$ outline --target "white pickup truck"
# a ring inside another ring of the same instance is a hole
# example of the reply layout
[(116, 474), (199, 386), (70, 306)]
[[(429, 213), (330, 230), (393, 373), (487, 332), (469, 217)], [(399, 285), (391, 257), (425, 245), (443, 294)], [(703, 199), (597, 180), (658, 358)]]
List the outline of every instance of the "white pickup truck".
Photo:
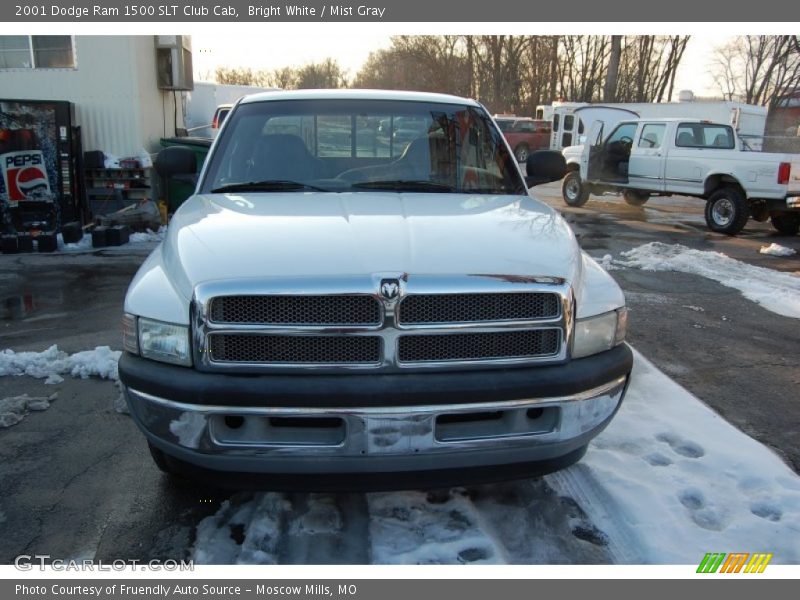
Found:
[[(126, 295), (120, 378), (132, 415), (146, 437), (157, 465), (165, 471), (249, 486), (264, 473), (268, 487), (418, 487), (541, 473), (574, 463), (614, 415), (625, 393), (634, 358), (625, 343), (626, 301), (616, 282), (579, 247), (571, 230), (557, 212), (530, 196), (528, 186), (564, 177), (564, 158), (551, 150), (529, 155), (524, 178), (508, 144), (486, 110), (475, 101), (437, 94), (353, 90), (268, 92), (244, 98), (232, 108), (200, 172), (196, 192), (175, 212), (166, 238), (143, 264)], [(198, 167), (192, 149), (176, 146), (163, 149), (154, 165), (162, 176), (194, 173)], [(409, 123), (422, 124), (413, 140), (408, 137)]]
[(782, 234), (795, 235), (800, 227), (800, 155), (749, 152), (730, 125), (687, 119), (638, 119), (635, 113), (621, 110), (597, 109), (593, 115), (587, 110), (585, 121), (591, 123), (585, 145), (566, 147), (563, 151), (569, 169), (562, 186), (563, 199), (569, 206), (581, 206), (588, 201), (590, 194), (621, 193), (629, 205), (641, 206), (652, 196), (679, 194), (706, 199), (705, 217), (708, 227), (713, 231), (734, 235), (741, 231), (750, 217), (761, 222), (771, 219), (772, 225)]

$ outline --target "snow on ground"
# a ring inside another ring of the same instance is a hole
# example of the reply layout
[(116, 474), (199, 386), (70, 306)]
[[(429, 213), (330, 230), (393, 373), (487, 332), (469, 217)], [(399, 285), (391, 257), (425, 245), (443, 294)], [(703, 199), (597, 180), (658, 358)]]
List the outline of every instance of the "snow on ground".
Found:
[(645, 563), (694, 564), (708, 551), (773, 552), (775, 562), (797, 564), (800, 560), (800, 478), (770, 450), (734, 427), (636, 353), (633, 379), (623, 406), (607, 429), (593, 443), (581, 463), (563, 473), (551, 476), (562, 493), (568, 492), (570, 479), (587, 480), (592, 483), (578, 482), (585, 493), (584, 502), (576, 498), (600, 530), (624, 530), (637, 549), (638, 560)]
[(68, 252), (76, 252), (90, 250), (92, 249), (92, 239), (91, 235), (84, 234), (81, 240), (76, 243), (65, 243), (62, 234), (57, 234), (57, 240), (58, 250)]
[(32, 411), (42, 411), (48, 409), (51, 402), (57, 398), (57, 392), (48, 397), (30, 397), (26, 394), (19, 396), (0, 399), (0, 428), (6, 428), (16, 424), (23, 420), (28, 413)]
[(615, 270), (620, 268), (614, 264), (613, 258), (611, 254), (605, 254), (604, 256), (594, 259), (597, 263), (607, 271)]
[[(198, 525), (193, 557), (199, 564), (277, 563), (294, 554), (293, 547), (325, 540), (336, 552), (330, 536), (353, 545), (353, 535), (366, 547), (364, 560), (374, 563), (420, 563), (424, 564), (566, 562), (611, 560), (622, 563), (697, 564), (707, 551), (772, 552), (774, 563), (800, 563), (800, 479), (773, 452), (732, 426), (637, 353), (632, 381), (625, 401), (611, 425), (593, 442), (583, 460), (571, 468), (539, 479), (479, 488), (491, 490), (488, 498), (457, 488), (441, 497), (416, 491), (355, 495), (266, 493), (234, 496)], [(362, 498), (367, 528), (348, 527), (343, 504), (359, 504), (352, 497)], [(554, 532), (553, 520), (542, 517), (548, 511), (559, 511), (572, 529)], [(556, 492), (531, 499), (531, 485), (541, 485)], [(332, 561), (345, 560), (335, 554), (327, 558)], [(597, 550), (597, 554), (584, 554), (586, 548)]]
[(762, 254), (782, 257), (786, 257), (791, 256), (797, 253), (794, 249), (786, 247), (776, 243), (772, 243), (767, 246), (762, 246), (759, 251)]
[(167, 231), (167, 227), (162, 225), (156, 232), (149, 229), (144, 232), (135, 232), (130, 234), (130, 243), (159, 242), (163, 241)]
[[(0, 350), (0, 376), (20, 376), (24, 375), (45, 380), (45, 384), (58, 384), (64, 380), (62, 375), (69, 375), (76, 378), (86, 379), (90, 377), (97, 377), (114, 381), (120, 391), (113, 403), (115, 411), (122, 413), (128, 413), (127, 406), (121, 391), (118, 374), (118, 362), (121, 352), (112, 350), (107, 346), (99, 346), (92, 350), (78, 352), (71, 355), (58, 349), (57, 345), (53, 345), (43, 352), (16, 352), (10, 349)], [(32, 408), (28, 406), (29, 410), (45, 410), (49, 404), (41, 408)]]
[(615, 259), (610, 263), (617, 267), (632, 267), (650, 271), (673, 271), (699, 275), (716, 281), (721, 284), (738, 290), (748, 299), (758, 303), (766, 309), (781, 315), (800, 319), (800, 276), (755, 266), (733, 259), (719, 252), (695, 250), (679, 244), (670, 245), (658, 242), (652, 242), (622, 253), (619, 259)]
[[(77, 253), (75, 252), (82, 252), (93, 251), (91, 232), (85, 234), (79, 242), (66, 244), (64, 243), (62, 234), (57, 235), (58, 251)], [(161, 226), (156, 232), (148, 229), (144, 232), (135, 232), (131, 233), (129, 243), (138, 244), (150, 242), (162, 242), (167, 232), (167, 226)]]
[(43, 352), (16, 352), (10, 349), (0, 350), (0, 376), (15, 375), (25, 375), (40, 379), (45, 379), (45, 384), (56, 384), (64, 380), (60, 375), (68, 374), (73, 377), (86, 379), (93, 376), (116, 381), (118, 377), (117, 365), (121, 352), (112, 350), (107, 346), (100, 346), (92, 350), (78, 352), (71, 355), (58, 349), (57, 345), (53, 345)]

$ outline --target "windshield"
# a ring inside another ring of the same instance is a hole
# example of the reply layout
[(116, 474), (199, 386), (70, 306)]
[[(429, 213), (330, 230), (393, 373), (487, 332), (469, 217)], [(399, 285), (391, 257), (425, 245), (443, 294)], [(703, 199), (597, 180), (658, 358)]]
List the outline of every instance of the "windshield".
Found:
[(408, 101), (340, 99), (320, 99), (255, 102), (242, 104), (232, 113), (211, 158), (201, 189), (203, 193), (243, 191), (293, 191), (316, 190), (336, 192), (399, 191), (510, 194), (526, 194), (526, 188), (501, 136), (486, 113), (475, 106)]

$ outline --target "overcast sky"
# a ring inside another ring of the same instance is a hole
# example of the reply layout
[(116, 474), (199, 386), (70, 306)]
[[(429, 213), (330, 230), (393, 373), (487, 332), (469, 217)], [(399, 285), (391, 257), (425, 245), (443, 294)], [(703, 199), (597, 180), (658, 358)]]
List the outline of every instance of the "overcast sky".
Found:
[[(300, 35), (296, 33), (276, 34), (271, 32), (268, 36), (242, 35), (192, 35), (192, 42), (196, 79), (210, 81), (217, 66), (248, 67), (257, 70), (264, 69), (268, 70), (285, 66), (298, 66), (332, 57), (353, 76), (367, 58), (370, 52), (390, 45), (390, 36), (383, 34), (360, 34), (356, 35), (328, 34)], [(675, 92), (688, 88), (699, 96), (712, 96), (720, 94), (709, 72), (709, 65), (714, 47), (722, 45), (731, 38), (723, 35), (695, 36), (689, 42), (677, 75)]]

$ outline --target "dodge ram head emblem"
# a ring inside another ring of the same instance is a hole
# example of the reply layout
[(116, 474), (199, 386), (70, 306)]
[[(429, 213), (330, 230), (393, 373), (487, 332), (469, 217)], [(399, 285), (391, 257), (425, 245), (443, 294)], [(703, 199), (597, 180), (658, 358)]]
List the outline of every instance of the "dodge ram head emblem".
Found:
[(399, 285), (399, 281), (395, 279), (385, 279), (381, 281), (380, 288), (380, 293), (383, 298), (387, 300), (392, 300), (396, 298), (399, 294), (400, 287)]

